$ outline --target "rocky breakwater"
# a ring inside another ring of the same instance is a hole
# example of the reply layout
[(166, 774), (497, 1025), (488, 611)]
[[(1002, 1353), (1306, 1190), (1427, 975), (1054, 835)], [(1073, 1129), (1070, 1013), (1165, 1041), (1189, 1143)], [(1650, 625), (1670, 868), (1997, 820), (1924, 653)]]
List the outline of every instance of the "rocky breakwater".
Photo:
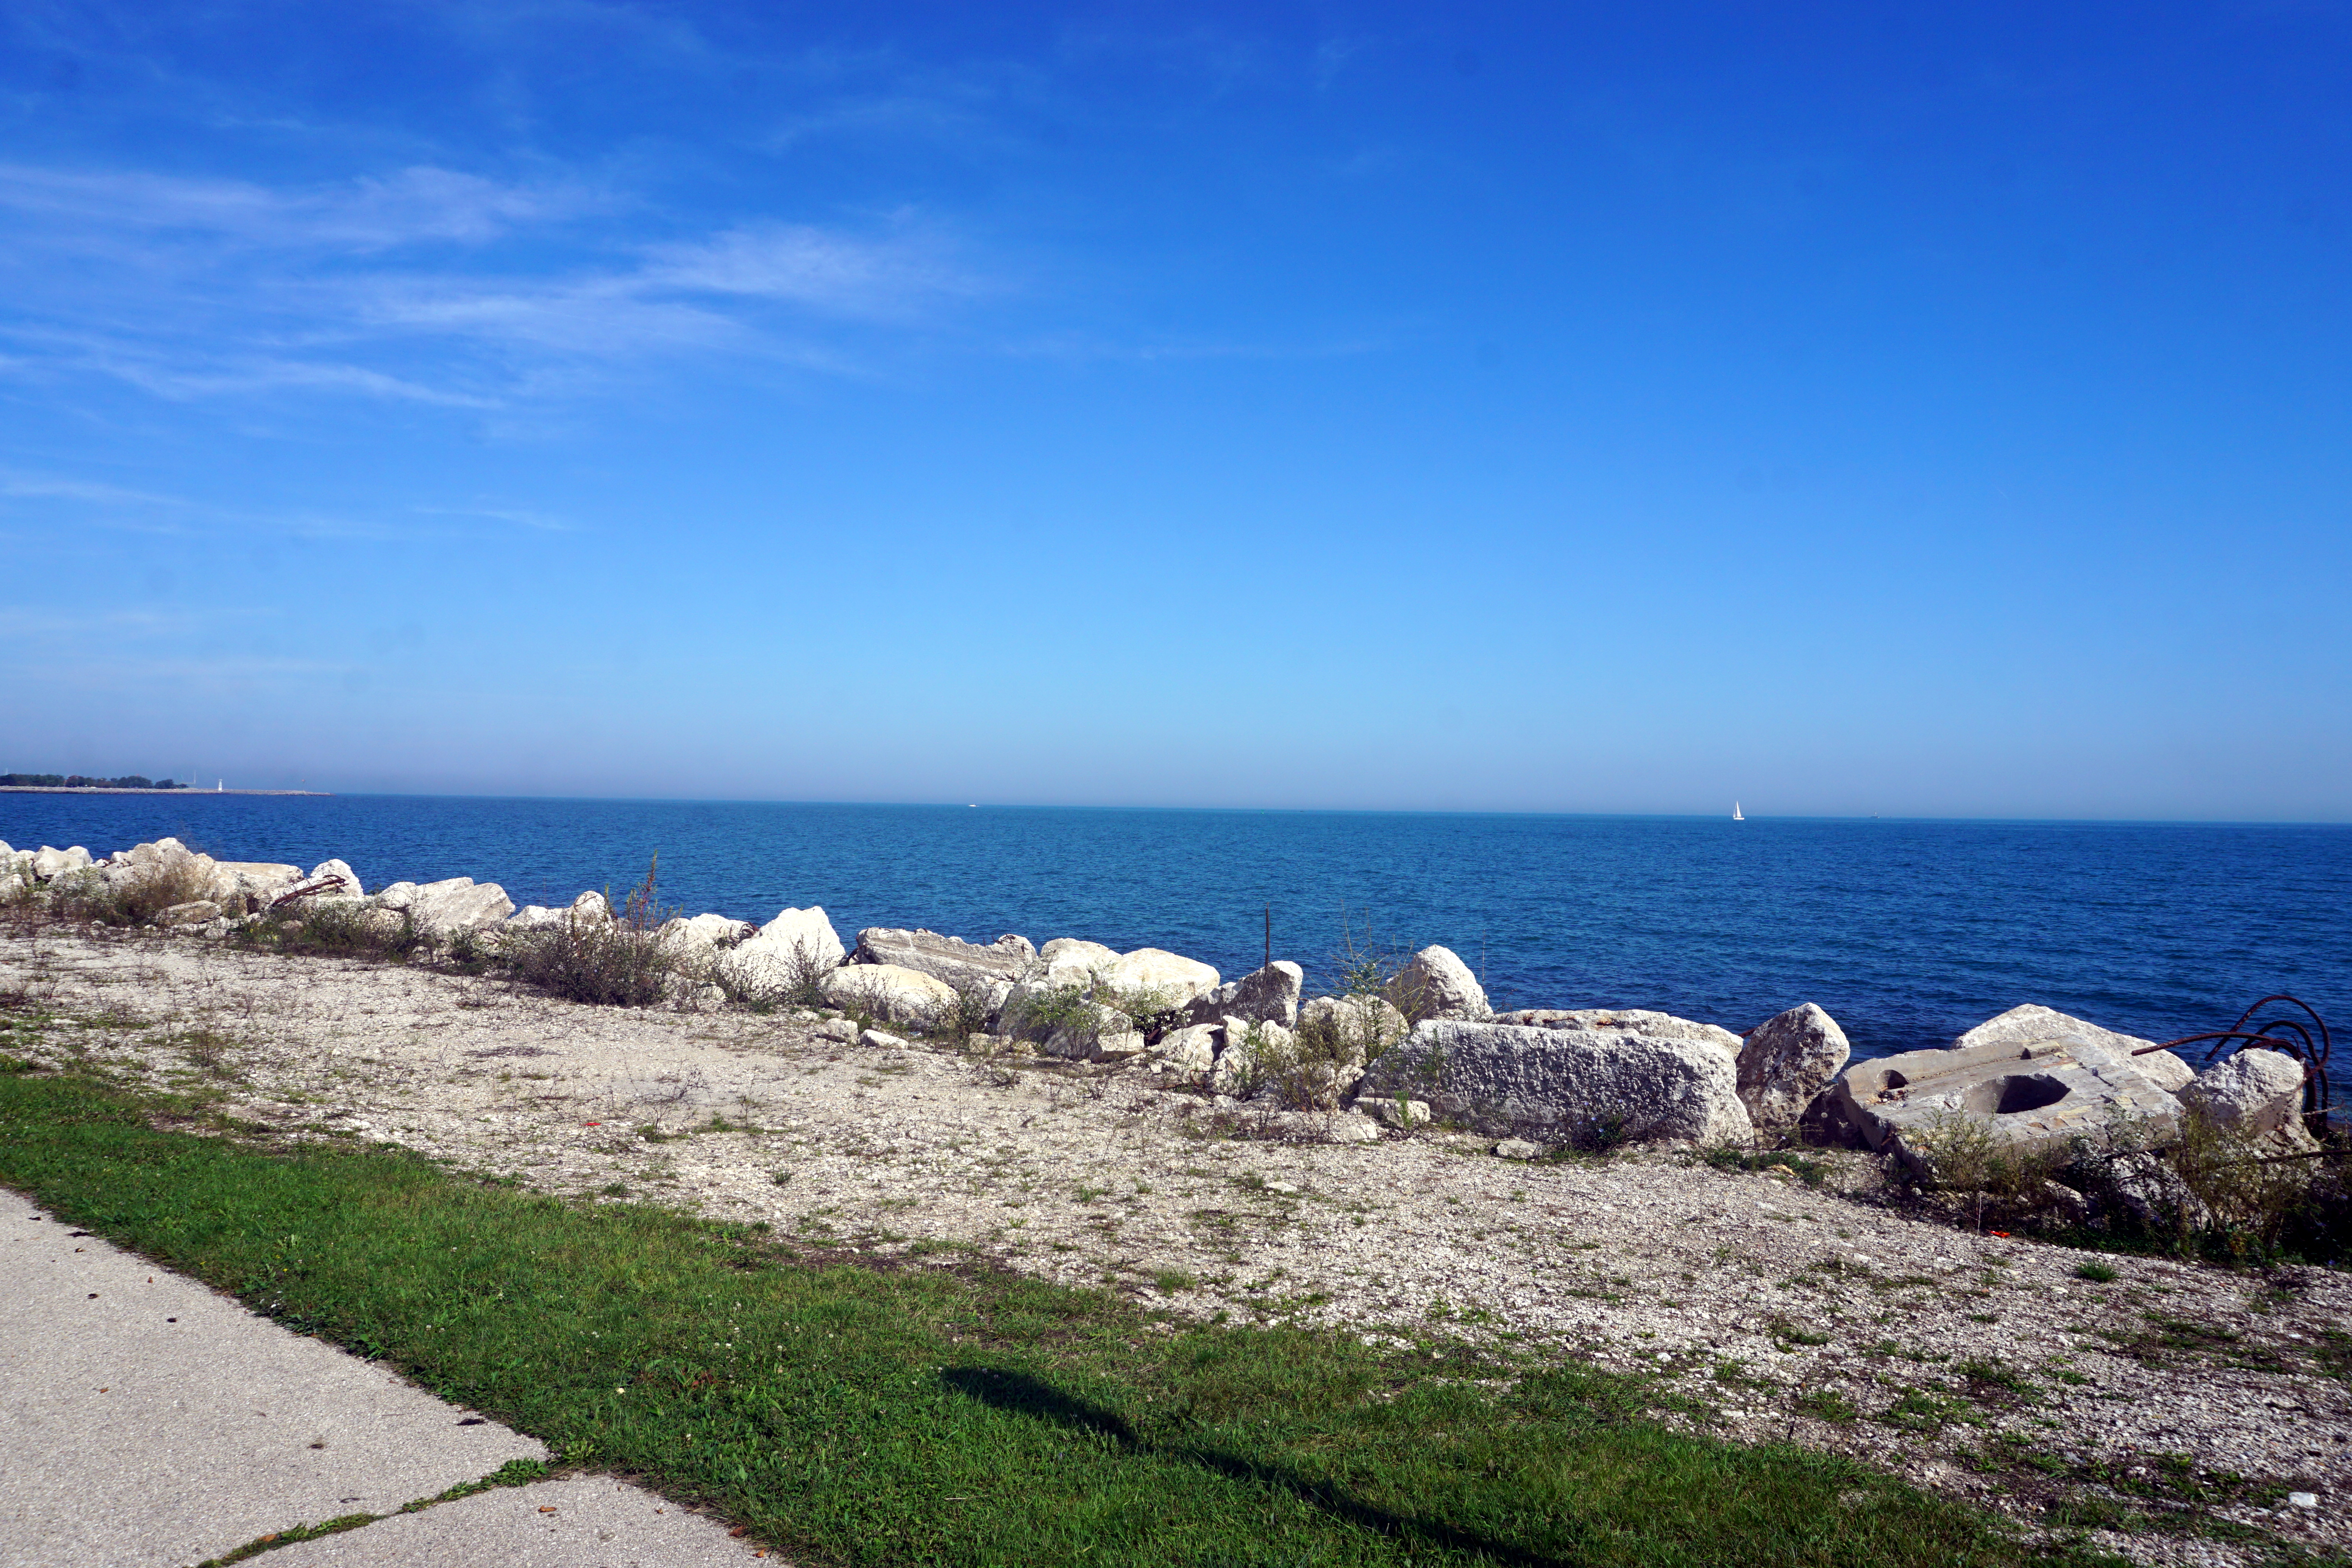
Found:
[(219, 935), (257, 922), (322, 921), (328, 910), (423, 946), (496, 960), (557, 935), (635, 944), (650, 954), (659, 983), (628, 994), (695, 1008), (792, 1005), (840, 1014), (890, 1041), (920, 1033), (980, 1050), (1134, 1068), (1161, 1089), (1206, 1096), (1280, 1131), (1357, 1142), (1436, 1120), (1489, 1133), (1507, 1153), (1634, 1142), (1748, 1145), (1790, 1140), (1883, 1152), (1932, 1184), (1969, 1140), (2049, 1165), (2095, 1144), (2113, 1152), (2115, 1172), (2081, 1176), (2122, 1195), (2055, 1190), (2049, 1200), (2069, 1215), (2149, 1204), (2129, 1194), (2169, 1179), (2145, 1167), (2195, 1122), (2290, 1153), (2305, 1152), (2303, 1064), (2273, 1051), (2243, 1050), (2200, 1075), (2153, 1044), (2037, 1005), (2016, 1007), (1958, 1036), (1948, 1047), (1851, 1064), (1846, 1035), (1822, 1007), (1801, 1003), (1745, 1032), (1643, 1009), (1527, 1008), (1496, 1013), (1474, 972), (1447, 948), (1428, 947), (1342, 994), (1307, 997), (1302, 966), (1282, 960), (1227, 982), (1213, 965), (1152, 947), (1123, 952), (1084, 938), (968, 940), (923, 929), (866, 928), (845, 944), (821, 907), (785, 908), (761, 926), (714, 912), (659, 921), (637, 900), (620, 912), (593, 890), (562, 909), (516, 907), (502, 887), (461, 877), (367, 889), (341, 858), (312, 866), (218, 861), (167, 837), (98, 858), (82, 847), (0, 848), (0, 900), (109, 923)]
[(230, 923), (301, 900), (357, 900), (362, 893), (357, 876), (342, 859), (328, 859), (306, 872), (291, 864), (220, 861), (169, 837), (97, 858), (83, 846), (17, 850), (0, 841), (0, 900), (115, 924), (225, 931)]

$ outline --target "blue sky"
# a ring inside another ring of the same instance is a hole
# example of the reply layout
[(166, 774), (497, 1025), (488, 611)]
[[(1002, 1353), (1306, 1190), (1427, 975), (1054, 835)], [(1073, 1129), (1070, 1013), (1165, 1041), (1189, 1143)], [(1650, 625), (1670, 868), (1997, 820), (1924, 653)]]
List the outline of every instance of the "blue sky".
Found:
[(122, 5), (26, 2), (0, 16), (0, 768), (164, 774), (331, 789), (1156, 805), (1997, 816), (2352, 819), (2350, 11), (2341, 4), (1971, 8), (1215, 6)]

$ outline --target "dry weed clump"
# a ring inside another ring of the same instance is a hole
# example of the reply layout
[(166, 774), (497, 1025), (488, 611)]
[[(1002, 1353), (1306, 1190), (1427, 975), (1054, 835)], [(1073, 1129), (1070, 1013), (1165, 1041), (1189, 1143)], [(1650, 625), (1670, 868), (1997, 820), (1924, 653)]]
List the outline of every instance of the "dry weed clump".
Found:
[(2239, 1263), (2293, 1254), (2333, 1258), (2352, 1248), (2352, 1200), (2340, 1173), (2347, 1148), (2228, 1128), (2191, 1107), (2184, 1109), (2176, 1130), (2162, 1131), (2138, 1117), (2117, 1116), (2093, 1136), (2076, 1138), (2064, 1147), (2024, 1145), (2004, 1137), (1977, 1117), (1942, 1117), (1912, 1141), (1914, 1187), (1928, 1203), (1976, 1228), (2029, 1226), (2102, 1244), (2149, 1247)]
[(425, 944), (409, 914), (351, 900), (311, 900), (270, 910), (259, 917), (232, 929), (229, 940), (239, 946), (287, 955), (334, 957), (398, 963), (409, 963)]
[(824, 981), (837, 967), (807, 941), (796, 939), (779, 975), (770, 967), (722, 962), (712, 966), (709, 978), (720, 988), (729, 1002), (756, 1013), (768, 1014), (788, 1007), (823, 1008), (829, 1005), (824, 992)]
[(648, 1006), (663, 1001), (675, 977), (684, 976), (679, 952), (660, 939), (659, 929), (673, 912), (660, 908), (657, 898), (657, 858), (644, 879), (609, 918), (577, 913), (540, 930), (509, 933), (484, 956), (519, 982), (564, 1000), (604, 1005)]

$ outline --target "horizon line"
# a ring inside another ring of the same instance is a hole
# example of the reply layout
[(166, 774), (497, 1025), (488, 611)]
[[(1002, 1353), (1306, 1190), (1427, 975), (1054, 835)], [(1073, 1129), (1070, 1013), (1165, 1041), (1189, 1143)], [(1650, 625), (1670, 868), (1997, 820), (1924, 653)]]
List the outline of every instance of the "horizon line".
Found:
[[(1617, 820), (1735, 821), (1730, 813), (1479, 807), (1227, 805), (1027, 802), (870, 801), (768, 797), (277, 789), (248, 786), (236, 790), (10, 789), (0, 795), (72, 794), (91, 796), (287, 798), (367, 798), (467, 801), (541, 801), (581, 804), (790, 806), (858, 809), (1057, 811), (1285, 815), (1567, 817)], [(2225, 817), (2114, 817), (2041, 816), (1943, 816), (1900, 814), (1768, 813), (1746, 813), (1741, 822), (1868, 822), (2098, 826), (2163, 826), (2311, 827), (2352, 827), (2352, 819)]]

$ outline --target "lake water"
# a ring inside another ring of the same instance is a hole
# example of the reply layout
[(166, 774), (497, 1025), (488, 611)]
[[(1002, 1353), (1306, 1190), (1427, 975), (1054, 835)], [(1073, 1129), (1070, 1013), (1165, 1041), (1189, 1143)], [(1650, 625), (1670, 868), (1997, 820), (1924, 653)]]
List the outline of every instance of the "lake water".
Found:
[(1259, 963), (1271, 905), (1275, 952), (1327, 976), (1347, 930), (1384, 948), (1444, 943), (1481, 971), (1496, 1005), (1648, 1006), (1740, 1029), (1809, 999), (1830, 1010), (1864, 1056), (1945, 1044), (1958, 1031), (2020, 1002), (2038, 1002), (2157, 1040), (2224, 1026), (2263, 993), (2295, 992), (2339, 1025), (2352, 1020), (2352, 828), (2330, 826), (1771, 819), (899, 806), (392, 796), (172, 795), (0, 795), (0, 837), (20, 847), (80, 843), (100, 854), (168, 834), (223, 858), (298, 862), (345, 858), (369, 886), (463, 875), (503, 884), (518, 902), (565, 903), (580, 889), (633, 885), (658, 853), (664, 902), (761, 921), (785, 905), (823, 904), (847, 942), (861, 926), (921, 926), (985, 942), (1003, 931), (1170, 949), (1237, 974)]

